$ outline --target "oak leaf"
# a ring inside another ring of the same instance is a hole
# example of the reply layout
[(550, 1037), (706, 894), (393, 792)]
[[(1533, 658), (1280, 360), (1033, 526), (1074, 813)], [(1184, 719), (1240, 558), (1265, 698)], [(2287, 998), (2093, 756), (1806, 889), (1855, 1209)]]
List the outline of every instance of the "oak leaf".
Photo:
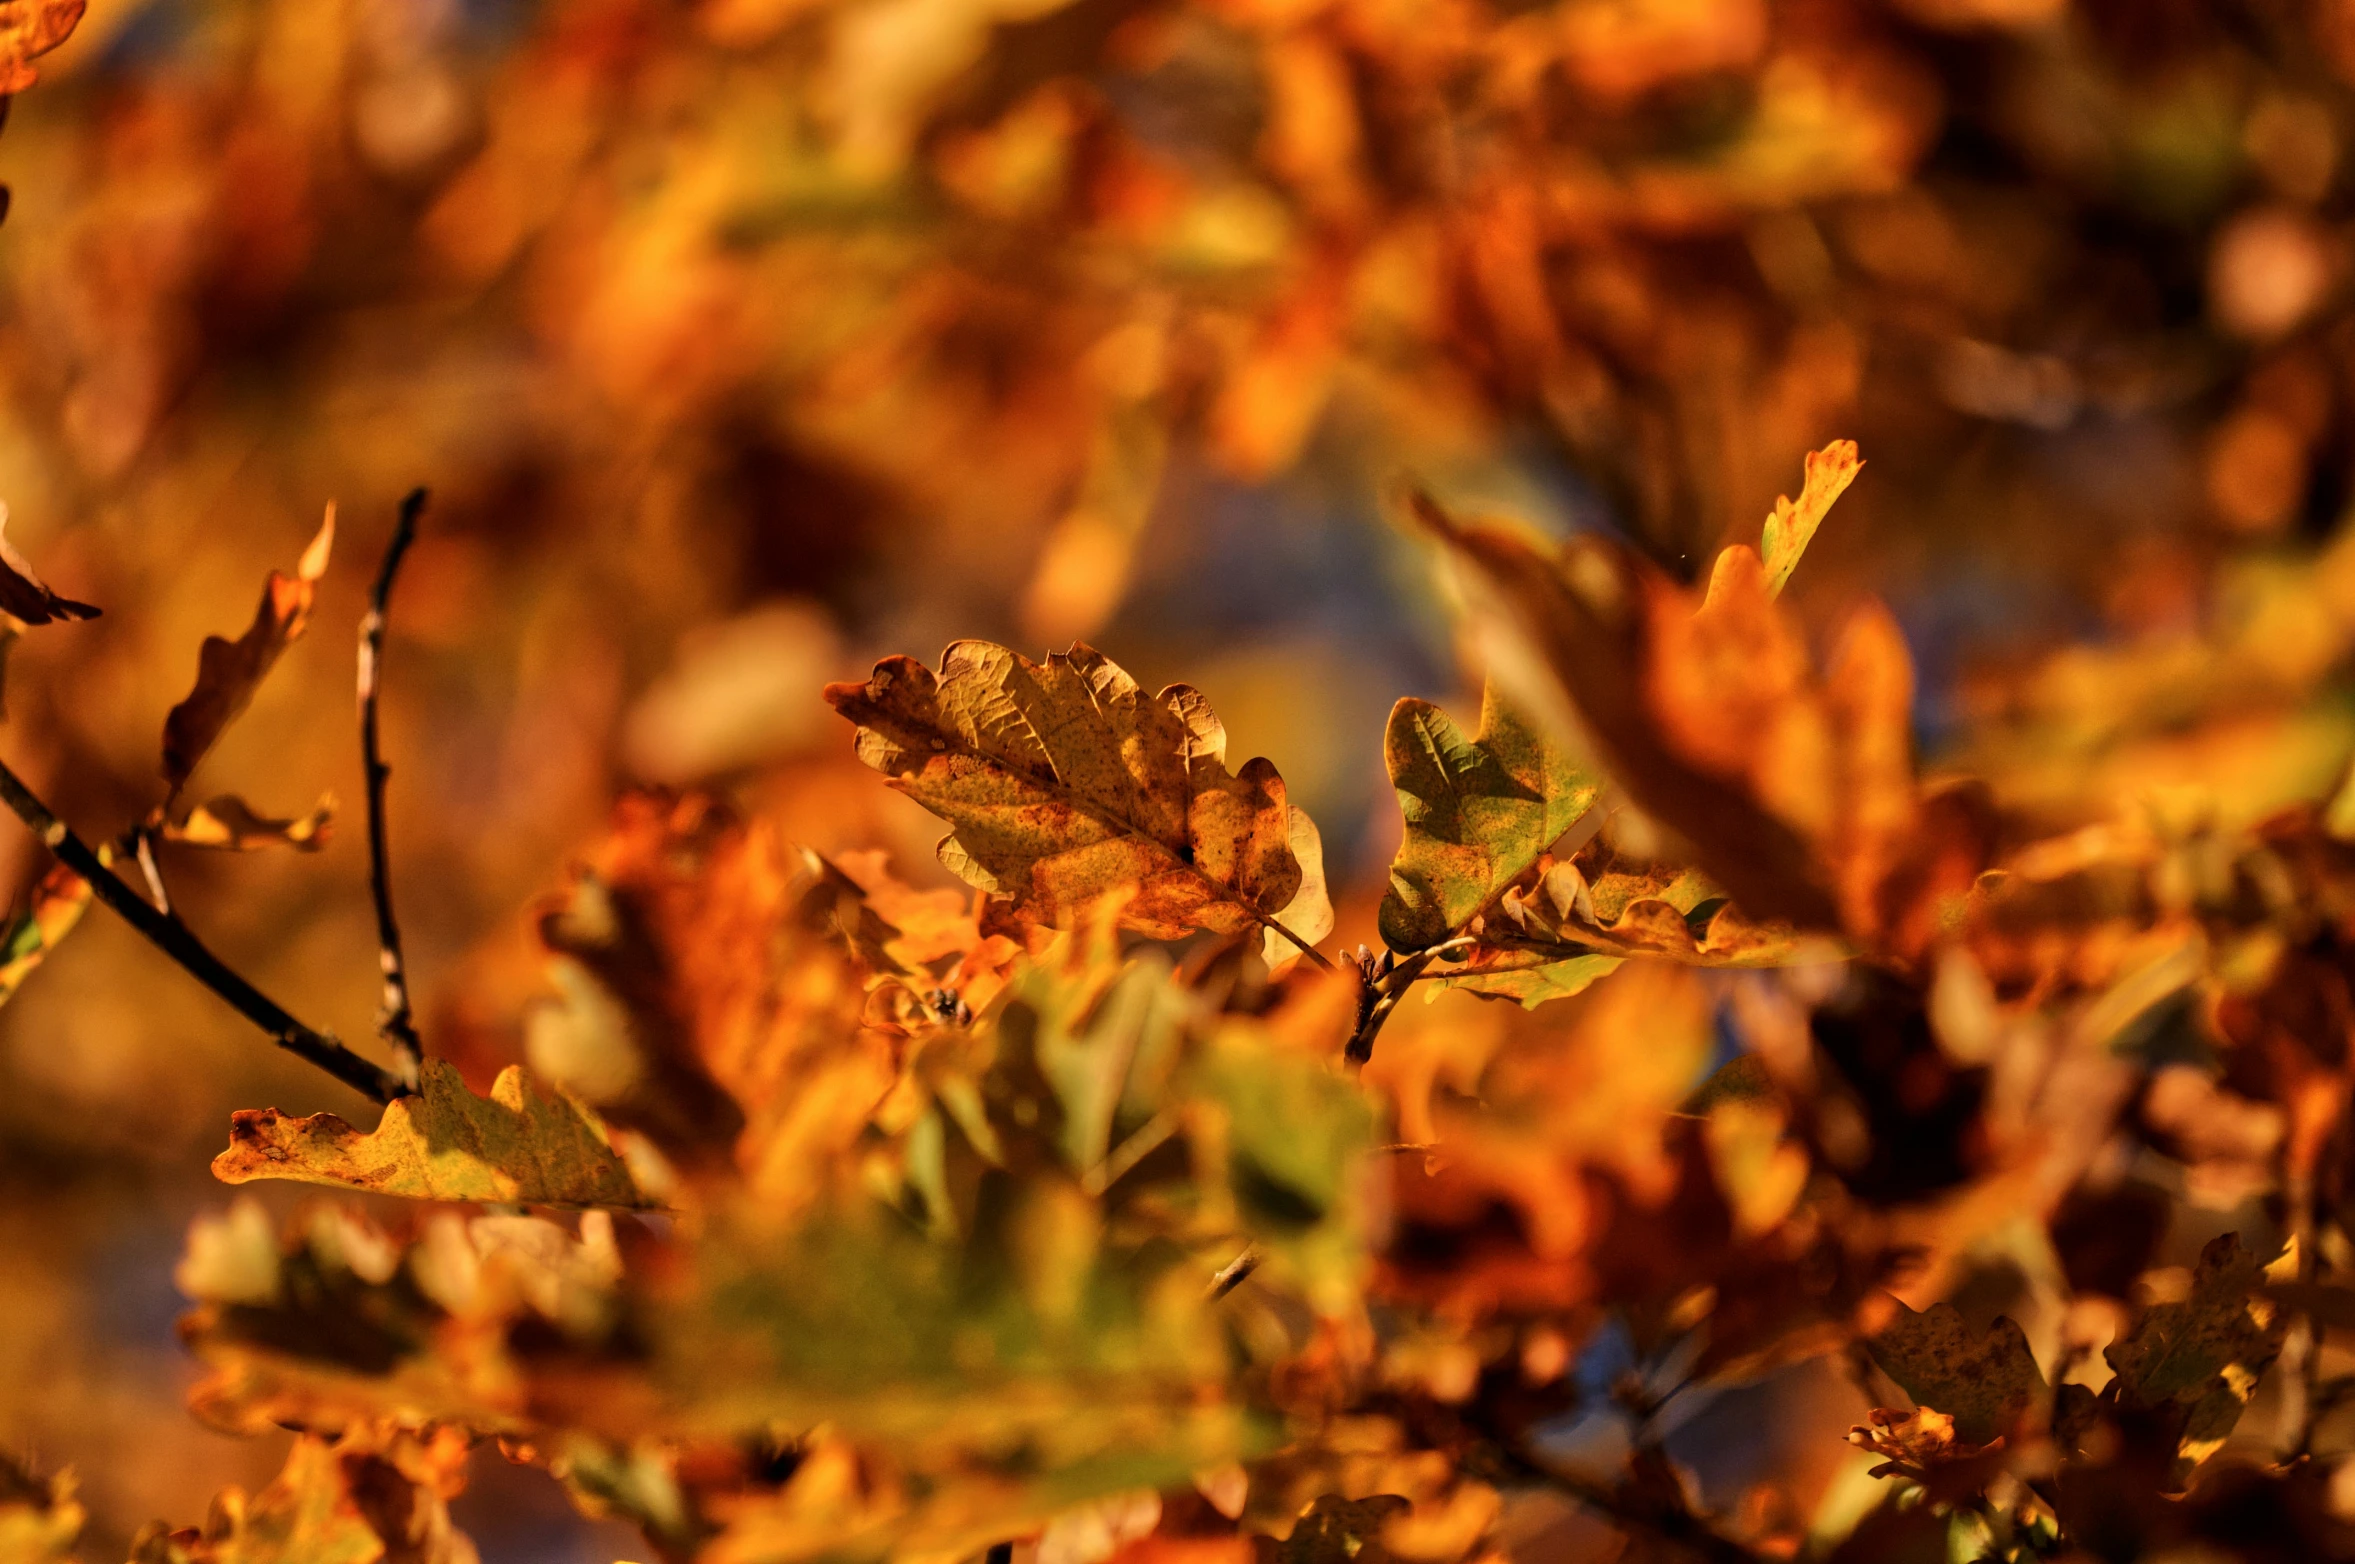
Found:
[(1764, 525), (1759, 553), (1765, 570), (1769, 595), (1779, 595), (1834, 502), (1844, 493), (1864, 464), (1853, 440), (1839, 440), (1805, 456), (1803, 488), (1797, 501), (1780, 496)]
[(1911, 659), (1887, 610), (1871, 605), (1852, 615), (1824, 672), (1815, 668), (1797, 628), (1774, 603), (1760, 556), (1743, 544), (1724, 550), (1699, 601), (1623, 546), (1593, 535), (1574, 539), (1556, 555), (1496, 527), (1458, 523), (1425, 498), (1419, 506), (1522, 649), (1506, 666), (1528, 669), (1531, 710), (1575, 711), (1612, 773), (1646, 814), (1690, 844), (1698, 864), (1750, 917), (1848, 936), (1905, 956), (1935, 937), (1947, 903), (1970, 888), (1984, 851), (1969, 814), (1925, 806), (1915, 783), (1910, 739)]
[[(5, 536), (7, 509), (0, 504), (0, 611), (29, 626), (64, 620), (87, 620), (100, 616), (100, 608), (60, 596), (39, 579), (31, 565)], [(10, 69), (11, 24), (19, 21), (18, 14), (33, 9), (25, 0), (0, 4), (0, 73)], [(68, 30), (83, 8), (77, 0), (70, 6), (74, 16), (65, 22)], [(0, 93), (16, 91), (18, 87), (0, 87)], [(21, 62), (14, 67), (23, 72)]]
[[(931, 989), (935, 979), (905, 964), (927, 949), (884, 921), (857, 883), (823, 859), (795, 861), (766, 822), (744, 820), (709, 798), (638, 794), (617, 803), (611, 832), (539, 921), (559, 1001), (534, 1013), (526, 1047), (533, 1069), (574, 1093), (607, 1121), (644, 1135), (677, 1170), (695, 1179), (746, 1180), (782, 1211), (816, 1199), (896, 1077), (895, 1040), (885, 1023), (869, 1024), (869, 983), (888, 984), (898, 996)], [(1007, 943), (982, 941), (969, 917), (963, 930), (936, 920), (924, 939), (976, 937), (974, 984), (996, 977), (990, 962)], [(947, 909), (908, 891), (909, 903), (885, 895), (914, 924), (911, 907), (936, 917)]]
[(1401, 953), (1425, 949), (1457, 934), (1592, 807), (1600, 791), (1599, 782), (1499, 698), (1492, 685), (1484, 698), (1480, 730), (1469, 739), (1442, 709), (1426, 701), (1404, 698), (1393, 708), (1385, 733), (1384, 755), (1406, 825), (1379, 916), (1384, 941)]
[[(37, 74), (28, 62), (62, 44), (71, 34), (86, 10), (86, 0), (5, 0), (0, 5), (0, 94), (15, 94), (34, 84)], [(0, 544), (0, 556), (13, 566), (17, 563)], [(72, 617), (90, 617), (95, 609)], [(0, 588), (0, 600), (5, 598), (5, 588)]]
[(2237, 1232), (2210, 1240), (2200, 1255), (2187, 1298), (2150, 1307), (2103, 1353), (2114, 1372), (2119, 1402), (2150, 1409), (2173, 1407), (2182, 1411), (2184, 1455), (2196, 1463), (2232, 1432), (2260, 1377), (2282, 1350), (2289, 1322), (2288, 1312), (2267, 1295), (2264, 1262), (2240, 1246)]
[(2047, 1387), (2019, 1325), (1999, 1315), (1985, 1331), (1974, 1331), (1952, 1304), (1942, 1302), (1918, 1312), (1895, 1299), (1896, 1316), (1867, 1342), (1876, 1364), (1918, 1404), (1951, 1418), (1953, 1438), (1966, 1445), (1982, 1445), (2007, 1434), (2047, 1398)]
[(1310, 880), (1294, 851), (1296, 834), (1282, 779), (1264, 758), (1228, 772), (1225, 731), (1197, 690), (1176, 684), (1151, 697), (1105, 656), (1082, 643), (1039, 664), (989, 642), (952, 642), (937, 674), (912, 658), (886, 658), (866, 682), (829, 685), (825, 697), (858, 728), (859, 757), (953, 827), (940, 849), (942, 861), (971, 885), (1013, 898), (1019, 911), (1040, 922), (1069, 921), (1107, 894), (1126, 893), (1122, 924), (1156, 938), (1175, 939), (1197, 930), (1231, 933), (1329, 914), (1329, 907), (1293, 906)]
[(267, 579), (252, 622), (235, 642), (209, 635), (200, 647), (197, 677), (189, 695), (167, 713), (162, 742), (162, 773), (175, 796), (227, 727), (248, 707), (256, 691), (283, 652), (303, 633), (332, 550), (336, 514), (330, 505), (318, 531), (300, 559), (293, 577), (273, 570)]
[(599, 1121), (568, 1097), (541, 1098), (532, 1090), (520, 1065), (502, 1070), (488, 1099), (471, 1094), (454, 1068), (443, 1061), (426, 1061), (419, 1094), (391, 1102), (375, 1131), (363, 1133), (331, 1113), (293, 1120), (275, 1109), (241, 1110), (232, 1117), (231, 1145), (211, 1164), (215, 1176), (228, 1183), (283, 1179), (420, 1199), (576, 1207), (647, 1208), (655, 1204), (639, 1188)]

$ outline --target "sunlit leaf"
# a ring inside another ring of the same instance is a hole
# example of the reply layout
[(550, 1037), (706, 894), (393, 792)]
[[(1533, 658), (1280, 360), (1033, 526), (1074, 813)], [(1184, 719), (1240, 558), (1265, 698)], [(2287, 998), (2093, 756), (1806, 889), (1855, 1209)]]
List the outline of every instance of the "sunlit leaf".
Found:
[(163, 732), (163, 775), (175, 795), (228, 726), (244, 711), (276, 661), (306, 627), (319, 580), (324, 576), (334, 539), (335, 513), (330, 505), (315, 537), (305, 550), (292, 577), (273, 570), (267, 579), (251, 625), (236, 642), (209, 635), (200, 647), (198, 672), (191, 693), (169, 712)]
[(1797, 501), (1780, 496), (1765, 523), (1760, 549), (1769, 595), (1780, 595), (1806, 548), (1834, 503), (1842, 495), (1863, 466), (1855, 441), (1841, 440), (1806, 455), (1803, 488)]
[(952, 643), (937, 674), (909, 658), (886, 659), (866, 683), (829, 685), (826, 697), (857, 726), (860, 757), (954, 827), (941, 849), (943, 861), (973, 885), (1005, 895), (1043, 922), (1070, 919), (1107, 894), (1126, 894), (1125, 926), (1165, 939), (1204, 929), (1230, 933), (1263, 926), (1284, 911), (1302, 885), (1282, 779), (1264, 758), (1228, 773), (1223, 729), (1200, 694), (1181, 684), (1150, 697), (1116, 665), (1083, 644), (1038, 664), (985, 642)]
[[(86, 10), (86, 0), (8, 0), (0, 6), (0, 94), (13, 94), (33, 85), (37, 74), (28, 62), (62, 44), (71, 34)], [(1, 544), (0, 557), (12, 566), (18, 563)], [(70, 616), (91, 617), (96, 609)], [(18, 613), (12, 605), (0, 604)], [(67, 605), (78, 610), (85, 605)]]
[(1600, 784), (1502, 701), (1492, 686), (1484, 699), (1480, 731), (1468, 739), (1446, 713), (1428, 702), (1402, 699), (1391, 713), (1384, 741), (1385, 757), (1406, 823), (1380, 915), (1382, 936), (1394, 950), (1411, 953), (1457, 935), (1502, 889), (1537, 861), (1595, 802)]
[(539, 1097), (519, 1065), (501, 1072), (488, 1099), (474, 1096), (447, 1062), (428, 1060), (418, 1095), (391, 1102), (376, 1130), (363, 1133), (331, 1113), (291, 1120), (274, 1109), (241, 1110), (233, 1117), (230, 1147), (214, 1159), (213, 1173), (226, 1183), (281, 1179), (422, 1199), (582, 1207), (647, 1208), (655, 1203), (640, 1191), (600, 1123), (569, 1097)]

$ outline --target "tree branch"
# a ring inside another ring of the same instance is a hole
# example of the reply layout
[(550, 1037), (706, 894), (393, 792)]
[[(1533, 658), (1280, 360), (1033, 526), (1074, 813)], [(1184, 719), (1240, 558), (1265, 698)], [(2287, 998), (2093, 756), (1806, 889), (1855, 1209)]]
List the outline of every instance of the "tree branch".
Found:
[(392, 1050), (399, 1070), (413, 1087), (419, 1077), (423, 1054), (422, 1040), (415, 1028), (400, 933), (392, 906), (385, 795), (390, 769), (381, 757), (378, 714), (381, 663), (389, 597), (400, 565), (414, 538), (418, 521), (427, 500), (427, 491), (419, 486), (404, 498), (370, 597), (370, 606), (358, 632), (357, 687), (366, 788), (372, 895), (378, 931), (382, 993), (376, 1028)]
[(1273, 917), (1255, 914), (1264, 927), (1274, 931), (1292, 944), (1317, 967), (1328, 972), (1336, 969), (1333, 962), (1300, 936)]
[(0, 798), (62, 863), (89, 882), (94, 895), (193, 977), (267, 1033), (281, 1047), (315, 1065), (381, 1104), (408, 1092), (405, 1082), (345, 1047), (331, 1035), (309, 1028), (214, 955), (179, 918), (160, 912), (117, 875), (37, 797), (14, 771), (0, 762)]

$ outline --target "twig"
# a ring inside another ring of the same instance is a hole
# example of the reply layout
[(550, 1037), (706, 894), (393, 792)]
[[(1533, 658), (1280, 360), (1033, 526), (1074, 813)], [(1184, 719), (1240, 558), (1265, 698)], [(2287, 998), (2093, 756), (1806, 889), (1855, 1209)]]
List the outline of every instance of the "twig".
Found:
[(397, 1077), (348, 1049), (332, 1036), (306, 1026), (214, 955), (179, 918), (157, 910), (116, 874), (38, 798), (12, 769), (0, 762), (0, 800), (28, 826), (51, 853), (90, 884), (93, 894), (193, 977), (267, 1033), (279, 1045), (382, 1104), (406, 1094), (410, 1088)]
[(398, 1070), (413, 1085), (419, 1077), (424, 1049), (414, 1023), (400, 933), (392, 906), (385, 798), (390, 769), (381, 757), (378, 714), (381, 663), (389, 597), (400, 565), (414, 538), (418, 521), (427, 500), (427, 491), (420, 486), (404, 497), (358, 634), (357, 685), (366, 789), (372, 892), (378, 931), (382, 991), (376, 1029), (392, 1050)]
[(1314, 948), (1311, 944), (1273, 917), (1260, 915), (1259, 920), (1263, 926), (1274, 931), (1299, 949), (1302, 954), (1319, 968), (1328, 972), (1337, 970), (1332, 961)]
[(1209, 1300), (1214, 1302), (1228, 1296), (1261, 1265), (1264, 1256), (1255, 1244), (1247, 1247), (1214, 1276), (1208, 1292)]

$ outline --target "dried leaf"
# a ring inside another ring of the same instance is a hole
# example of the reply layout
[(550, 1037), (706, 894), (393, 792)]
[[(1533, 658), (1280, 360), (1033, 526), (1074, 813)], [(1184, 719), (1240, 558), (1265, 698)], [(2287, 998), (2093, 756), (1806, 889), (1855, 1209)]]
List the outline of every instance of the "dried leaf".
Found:
[(1941, 1302), (1920, 1313), (1893, 1299), (1897, 1316), (1867, 1342), (1876, 1362), (1918, 1405), (1950, 1416), (1955, 1437), (1967, 1445), (1981, 1445), (2013, 1431), (2047, 1396), (2046, 1384), (2018, 1324), (1999, 1315), (1984, 1333), (1973, 1331), (1952, 1304)]
[(1840, 440), (1806, 455), (1802, 493), (1797, 501), (1780, 496), (1764, 526), (1760, 550), (1769, 596), (1780, 595), (1821, 522), (1864, 465), (1853, 440)]
[(191, 810), (183, 820), (165, 825), (161, 834), (164, 841), (191, 846), (236, 851), (249, 851), (281, 845), (308, 852), (321, 850), (328, 842), (336, 801), (332, 793), (323, 795), (311, 812), (298, 818), (284, 819), (260, 815), (238, 795), (221, 795)]
[(1815, 672), (1803, 639), (1772, 601), (1760, 556), (1741, 544), (1724, 550), (1700, 602), (1622, 546), (1592, 535), (1575, 538), (1554, 558), (1499, 528), (1461, 524), (1424, 498), (1419, 509), (1528, 651), (1507, 663), (1533, 669), (1532, 709), (1575, 708), (1617, 779), (1648, 815), (1692, 844), (1698, 863), (1751, 917), (1833, 932), (1910, 956), (1937, 934), (1947, 905), (1968, 890), (1981, 867), (1967, 822), (1923, 809), (1913, 774), (1909, 720), (1912, 674), (1905, 644), (1885, 610), (1869, 607), (1851, 618), (1825, 674)]
[[(33, 85), (38, 75), (28, 62), (62, 44), (70, 36), (86, 10), (86, 0), (0, 0), (0, 94), (13, 94)], [(0, 559), (13, 568), (21, 563), (0, 543)], [(98, 610), (71, 603), (67, 608), (84, 610), (69, 617), (92, 617)], [(0, 584), (0, 605), (19, 612), (5, 601), (10, 589)], [(43, 622), (20, 613), (32, 623)]]
[(954, 827), (941, 846), (942, 861), (972, 885), (1013, 898), (1020, 911), (1042, 922), (1070, 921), (1106, 895), (1127, 895), (1122, 924), (1154, 937), (1175, 939), (1198, 929), (1237, 934), (1281, 915), (1303, 886), (1282, 779), (1263, 758), (1230, 775), (1224, 763), (1225, 732), (1196, 690), (1177, 684), (1150, 698), (1117, 666), (1085, 644), (1037, 663), (989, 643), (962, 640), (949, 646), (939, 675), (907, 657), (886, 659), (865, 684), (831, 684), (826, 698), (858, 727), (859, 757)]
[(1502, 701), (1492, 685), (1484, 698), (1480, 731), (1469, 740), (1441, 708), (1421, 700), (1403, 699), (1392, 710), (1384, 740), (1385, 758), (1406, 824), (1380, 913), (1380, 933), (1392, 949), (1405, 953), (1427, 948), (1459, 933), (1506, 886), (1523, 873), (1595, 803), (1600, 784)]
[(26, 910), (12, 914), (0, 928), (0, 1004), (5, 1004), (62, 939), (75, 927), (93, 896), (89, 883), (61, 864), (55, 864), (36, 883)]
[(319, 530), (299, 561), (294, 577), (273, 570), (265, 584), (252, 624), (235, 643), (209, 635), (200, 647), (199, 668), (191, 693), (168, 713), (163, 734), (162, 773), (175, 796), (227, 727), (247, 708), (258, 687), (287, 647), (304, 632), (318, 583), (325, 573), (334, 538), (335, 512), (330, 505)]
[(532, 1091), (520, 1065), (502, 1070), (488, 1099), (473, 1096), (451, 1065), (428, 1060), (418, 1094), (389, 1104), (377, 1129), (363, 1134), (332, 1113), (292, 1120), (275, 1109), (241, 1110), (233, 1116), (231, 1145), (211, 1164), (215, 1176), (228, 1183), (279, 1178), (419, 1199), (627, 1209), (651, 1208), (596, 1118), (568, 1097), (542, 1098)]
[(2115, 1374), (2119, 1402), (2147, 1408), (2171, 1406), (2182, 1409), (2184, 1454), (2196, 1462), (2232, 1431), (2263, 1372), (2280, 1352), (2288, 1330), (2288, 1313), (2267, 1296), (2264, 1262), (2241, 1247), (2236, 1232), (2213, 1239), (2201, 1252), (2188, 1298), (2151, 1307), (2103, 1353)]
[(297, 1440), (280, 1475), (251, 1499), (234, 1487), (218, 1495), (204, 1527), (170, 1531), (159, 1523), (145, 1528), (134, 1542), (130, 1564), (374, 1564), (383, 1559), (409, 1564), (478, 1564), (476, 1549), (449, 1521), (445, 1501), (463, 1489), (467, 1439), (450, 1429), (429, 1437), (394, 1431), (357, 1430), (334, 1442), (308, 1435)]

